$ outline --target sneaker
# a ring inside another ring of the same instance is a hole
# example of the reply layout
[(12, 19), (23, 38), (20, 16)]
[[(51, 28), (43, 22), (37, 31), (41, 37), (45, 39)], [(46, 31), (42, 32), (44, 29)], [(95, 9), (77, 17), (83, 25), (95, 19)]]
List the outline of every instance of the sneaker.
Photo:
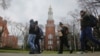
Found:
[(70, 54), (74, 53), (73, 52), (73, 50), (70, 50)]
[(30, 51), (29, 54), (33, 54), (35, 53)]

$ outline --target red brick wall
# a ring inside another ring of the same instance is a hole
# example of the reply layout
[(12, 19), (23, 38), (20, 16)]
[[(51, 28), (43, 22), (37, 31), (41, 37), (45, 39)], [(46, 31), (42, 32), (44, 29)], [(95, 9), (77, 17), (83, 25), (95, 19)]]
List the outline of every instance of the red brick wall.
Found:
[(18, 46), (17, 42), (18, 44), (18, 40), (17, 37), (13, 36), (9, 36), (7, 41), (8, 41), (7, 45), (8, 47), (17, 48)]
[(18, 41), (17, 37), (13, 36), (9, 36), (9, 34), (7, 26), (7, 21), (5, 19), (4, 21), (2, 17), (0, 17), (0, 26), (4, 27), (3, 28), (3, 32), (1, 38), (1, 43), (2, 47), (6, 46), (14, 48), (17, 48), (18, 47), (17, 43)]
[(5, 19), (4, 21), (2, 17), (0, 17), (0, 26), (3, 27), (3, 31), (0, 41), (1, 39), (1, 45), (2, 47), (6, 45), (7, 39), (7, 37), (9, 33), (7, 27), (7, 21)]
[(52, 40), (53, 42), (52, 46), (53, 46), (52, 50), (55, 50), (57, 46), (57, 41), (55, 35), (55, 28), (54, 21), (53, 20), (49, 21), (48, 19), (46, 27), (46, 31), (45, 34), (46, 34), (44, 42), (44, 46), (47, 51), (48, 49), (48, 45), (49, 47), (48, 43), (49, 39), (48, 38), (49, 34), (52, 34), (53, 38)]

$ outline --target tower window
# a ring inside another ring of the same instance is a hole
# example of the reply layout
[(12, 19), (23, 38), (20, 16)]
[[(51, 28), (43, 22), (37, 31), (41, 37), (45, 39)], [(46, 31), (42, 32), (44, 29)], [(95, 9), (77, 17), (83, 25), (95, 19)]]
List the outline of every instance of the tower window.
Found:
[(51, 34), (49, 34), (48, 37), (48, 39), (53, 39), (53, 35)]
[(52, 39), (51, 41), (50, 39), (48, 42), (48, 45), (52, 45), (53, 43)]

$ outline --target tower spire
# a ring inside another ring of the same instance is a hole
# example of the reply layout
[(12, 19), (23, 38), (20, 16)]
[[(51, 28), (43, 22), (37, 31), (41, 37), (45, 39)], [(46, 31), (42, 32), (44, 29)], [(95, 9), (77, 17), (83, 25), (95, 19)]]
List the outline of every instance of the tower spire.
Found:
[(50, 5), (48, 13), (48, 20), (53, 20), (53, 13), (51, 5)]

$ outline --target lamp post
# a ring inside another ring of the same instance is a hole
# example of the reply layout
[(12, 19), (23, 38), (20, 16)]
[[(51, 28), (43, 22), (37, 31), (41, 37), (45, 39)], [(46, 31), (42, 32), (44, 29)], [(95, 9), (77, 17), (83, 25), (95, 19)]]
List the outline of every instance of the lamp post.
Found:
[(76, 50), (76, 38), (74, 32), (75, 34), (75, 23), (73, 23), (73, 32), (74, 42), (75, 52)]

